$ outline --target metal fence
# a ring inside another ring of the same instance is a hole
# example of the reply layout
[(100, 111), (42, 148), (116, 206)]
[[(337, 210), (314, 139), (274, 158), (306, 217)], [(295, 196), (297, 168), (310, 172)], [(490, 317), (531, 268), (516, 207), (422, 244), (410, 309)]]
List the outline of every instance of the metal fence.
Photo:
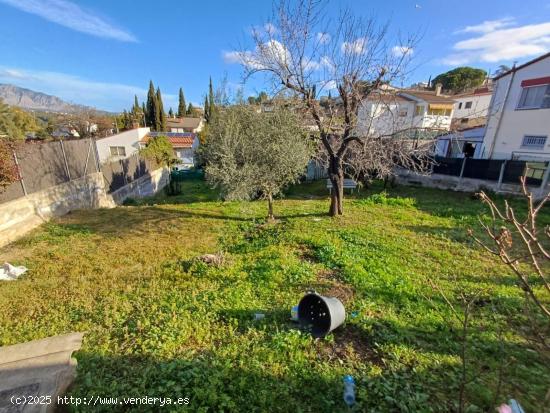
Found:
[(500, 184), (505, 183), (520, 184), (520, 178), (525, 176), (528, 185), (535, 186), (546, 186), (550, 171), (549, 166), (549, 162), (537, 162), (510, 160), (495, 160), (463, 158), (448, 158), (436, 157), (433, 169), (433, 173), (455, 176), (462, 178), (469, 178), (492, 181), (496, 181)]
[(17, 147), (13, 154), (13, 158), (20, 179), (6, 187), (0, 194), (0, 204), (58, 185), (101, 171), (105, 179), (108, 192), (112, 192), (153, 171), (158, 166), (153, 162), (145, 159), (136, 154), (127, 158), (100, 165), (98, 159), (95, 141), (91, 139), (79, 139), (42, 143), (24, 144)]

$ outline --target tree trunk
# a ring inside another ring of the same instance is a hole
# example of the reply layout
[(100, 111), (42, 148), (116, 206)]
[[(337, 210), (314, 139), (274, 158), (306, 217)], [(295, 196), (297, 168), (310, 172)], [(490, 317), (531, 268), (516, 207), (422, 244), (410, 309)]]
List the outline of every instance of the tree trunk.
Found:
[(267, 219), (268, 221), (272, 221), (276, 218), (274, 218), (273, 209), (273, 197), (271, 193), (269, 193), (268, 196), (268, 214)]
[(343, 167), (340, 157), (332, 156), (330, 160), (329, 169), (329, 178), (332, 184), (331, 197), (331, 202), (329, 210), (329, 216), (343, 215), (343, 195), (344, 197), (343, 188), (344, 176), (343, 171)]

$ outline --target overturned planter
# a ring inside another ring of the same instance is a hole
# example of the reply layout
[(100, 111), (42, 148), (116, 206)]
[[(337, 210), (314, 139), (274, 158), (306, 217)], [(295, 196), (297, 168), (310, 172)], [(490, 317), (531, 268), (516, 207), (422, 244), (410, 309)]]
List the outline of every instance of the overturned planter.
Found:
[(323, 337), (344, 323), (346, 314), (345, 309), (341, 301), (334, 297), (327, 297), (320, 295), (315, 292), (308, 292), (300, 301), (298, 307), (298, 320), (301, 326), (317, 338)]
[(55, 411), (57, 396), (62, 395), (72, 383), (76, 375), (76, 360), (71, 357), (73, 352), (81, 348), (83, 333), (71, 333), (9, 346), (0, 347), (0, 412), (22, 412), (27, 413)]

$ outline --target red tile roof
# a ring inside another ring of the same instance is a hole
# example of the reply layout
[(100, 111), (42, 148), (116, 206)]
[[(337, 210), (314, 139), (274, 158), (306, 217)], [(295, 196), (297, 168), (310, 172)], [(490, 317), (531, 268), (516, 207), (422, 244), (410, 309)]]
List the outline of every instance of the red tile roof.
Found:
[(196, 134), (186, 133), (178, 133), (167, 132), (163, 133), (152, 133), (148, 134), (141, 139), (142, 143), (146, 144), (153, 138), (159, 136), (166, 136), (167, 138), (174, 148), (191, 148), (195, 138)]

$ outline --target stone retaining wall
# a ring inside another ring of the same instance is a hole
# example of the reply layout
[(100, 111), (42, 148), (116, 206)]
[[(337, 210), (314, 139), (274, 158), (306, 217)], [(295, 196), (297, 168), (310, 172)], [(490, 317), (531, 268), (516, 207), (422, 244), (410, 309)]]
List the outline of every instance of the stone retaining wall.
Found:
[(73, 210), (80, 209), (111, 208), (123, 202), (126, 198), (131, 197), (137, 198), (152, 195), (165, 186), (168, 182), (169, 172), (167, 168), (160, 168), (140, 178), (108, 195), (104, 179), (101, 173), (95, 173), (8, 202), (0, 204), (0, 247), (14, 241), (48, 220), (52, 217), (63, 215)]

